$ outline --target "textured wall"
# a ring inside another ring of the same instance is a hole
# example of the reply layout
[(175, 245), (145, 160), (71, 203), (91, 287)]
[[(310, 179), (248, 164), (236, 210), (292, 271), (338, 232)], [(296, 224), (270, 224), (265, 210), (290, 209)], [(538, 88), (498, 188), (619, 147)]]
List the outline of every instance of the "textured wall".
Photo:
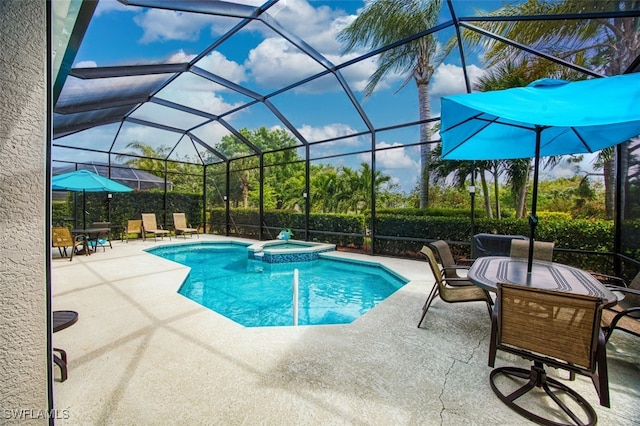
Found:
[[(45, 230), (46, 65), (46, 3), (42, 0), (0, 0), (0, 251), (0, 424), (21, 423), (47, 410), (46, 329), (46, 257)], [(42, 418), (25, 422), (31, 424), (47, 424), (46, 420)], [(21, 414), (11, 410), (24, 410)]]

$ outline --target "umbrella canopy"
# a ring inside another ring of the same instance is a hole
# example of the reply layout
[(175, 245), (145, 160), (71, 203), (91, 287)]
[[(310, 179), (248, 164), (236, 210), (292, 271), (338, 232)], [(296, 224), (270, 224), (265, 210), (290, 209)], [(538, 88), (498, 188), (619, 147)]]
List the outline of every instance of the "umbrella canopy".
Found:
[[(133, 189), (119, 183), (86, 170), (79, 170), (58, 175), (52, 178), (52, 190), (70, 191), (79, 192), (129, 192)], [(86, 197), (83, 196), (83, 229), (86, 229)]]
[(442, 97), (441, 119), (442, 159), (471, 160), (493, 160), (500, 159), (533, 158), (536, 153), (536, 128), (540, 134), (540, 156), (546, 156), (595, 152), (607, 147), (623, 142), (640, 134), (640, 110), (637, 105), (640, 94), (640, 73), (581, 81), (569, 83), (563, 80), (542, 79), (532, 83), (526, 87), (495, 91)]
[(96, 192), (130, 192), (132, 189), (117, 182), (85, 170), (80, 170), (71, 172), (52, 177), (52, 189), (56, 190)]
[(454, 160), (478, 160), (534, 158), (534, 168), (532, 213), (529, 218), (531, 230), (528, 268), (530, 272), (533, 255), (533, 244), (537, 222), (536, 210), (539, 163), (540, 156), (546, 156), (595, 152), (625, 141), (640, 134), (640, 110), (637, 106), (637, 101), (640, 97), (640, 73), (575, 82), (570, 83), (563, 80), (544, 79), (533, 82), (529, 86), (498, 91), (442, 97), (441, 118), (442, 158)]

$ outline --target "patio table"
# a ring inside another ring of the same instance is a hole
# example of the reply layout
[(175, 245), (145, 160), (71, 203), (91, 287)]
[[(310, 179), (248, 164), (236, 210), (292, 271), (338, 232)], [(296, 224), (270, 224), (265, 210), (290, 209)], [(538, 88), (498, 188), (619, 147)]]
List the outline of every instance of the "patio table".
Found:
[[(52, 328), (53, 334), (69, 327), (78, 321), (78, 314), (76, 311), (64, 310), (53, 311), (53, 323)], [(68, 375), (67, 370), (67, 354), (63, 349), (57, 348), (53, 348), (53, 361), (61, 369), (61, 380), (62, 382), (66, 380)], [(59, 352), (61, 356), (59, 356), (54, 352)]]
[(553, 262), (534, 260), (531, 273), (527, 274), (527, 259), (501, 256), (489, 256), (476, 259), (466, 275), (475, 284), (486, 291), (496, 292), (498, 282), (515, 284), (543, 289), (553, 290), (577, 294), (588, 295), (602, 298), (605, 306), (614, 306), (618, 299), (616, 295), (586, 271), (566, 265)]
[(109, 227), (93, 227), (89, 228), (77, 228), (71, 230), (73, 236), (75, 237), (80, 235), (84, 236), (84, 240), (85, 244), (83, 250), (86, 252), (83, 254), (90, 254), (91, 251), (89, 241), (98, 240), (102, 236), (108, 236), (110, 229)]

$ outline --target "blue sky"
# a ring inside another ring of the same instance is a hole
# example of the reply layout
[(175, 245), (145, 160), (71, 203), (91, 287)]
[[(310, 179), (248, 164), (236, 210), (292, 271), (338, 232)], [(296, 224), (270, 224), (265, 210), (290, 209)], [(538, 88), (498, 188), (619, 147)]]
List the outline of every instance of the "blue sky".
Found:
[[(187, 62), (236, 23), (228, 18), (126, 6), (114, 0), (101, 0), (75, 60), (74, 67), (114, 66), (160, 62)], [(260, 23), (249, 26), (196, 64), (259, 93), (269, 93), (319, 71), (319, 66)], [(364, 130), (364, 126), (335, 81), (321, 79), (273, 98), (273, 102), (307, 139), (312, 142)], [(363, 52), (342, 54), (342, 47), (336, 40), (336, 34), (353, 20), (364, 3), (359, 1), (282, 0), (268, 11), (285, 28), (306, 42), (335, 65), (357, 56)], [(418, 120), (417, 93), (413, 81), (398, 91), (406, 76), (391, 74), (362, 106), (377, 128)], [(405, 130), (378, 134), (377, 147), (398, 147), (379, 152), (376, 157), (377, 166), (406, 192), (415, 186), (419, 170), (418, 148), (403, 146), (418, 141), (417, 127)], [(245, 102), (243, 97), (190, 76), (175, 84), (180, 88), (161, 93), (163, 98), (219, 114)], [(458, 57), (450, 56), (435, 71), (430, 85), (431, 115), (439, 116), (440, 96), (466, 91)], [(256, 107), (231, 117), (229, 121), (236, 127), (283, 127), (266, 110)], [(344, 69), (343, 74), (358, 99), (364, 98), (362, 91), (376, 66), (374, 58)], [(316, 156), (353, 152), (368, 148), (370, 141), (361, 137), (337, 143), (326, 143), (313, 150)], [(122, 131), (116, 146), (122, 148), (133, 139), (163, 143), (163, 137), (141, 126), (127, 126)], [(115, 125), (70, 136), (71, 141), (83, 138), (82, 146), (94, 147), (108, 142), (112, 137)], [(478, 1), (456, 0), (457, 15), (472, 15), (475, 8), (493, 9), (501, 5), (501, 1)], [(156, 105), (137, 112), (139, 118), (166, 115), (167, 125), (178, 116)], [(468, 52), (468, 72), (473, 80), (485, 72), (476, 59), (480, 52)], [(197, 135), (206, 140), (216, 140), (228, 132), (219, 126), (209, 126)], [(334, 160), (334, 164), (357, 167), (361, 161), (369, 162), (368, 155), (354, 155)], [(185, 149), (176, 150), (176, 158), (195, 154)], [(261, 5), (263, 1), (244, 0), (236, 3)], [(556, 167), (553, 175), (563, 175), (563, 167)], [(449, 20), (445, 3), (442, 20)], [(442, 42), (451, 34), (444, 33)]]

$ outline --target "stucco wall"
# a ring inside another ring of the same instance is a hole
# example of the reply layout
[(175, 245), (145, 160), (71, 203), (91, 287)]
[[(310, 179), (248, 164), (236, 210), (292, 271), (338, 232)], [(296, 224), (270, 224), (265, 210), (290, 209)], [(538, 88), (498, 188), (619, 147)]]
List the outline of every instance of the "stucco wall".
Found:
[(46, 92), (46, 2), (42, 0), (0, 0), (0, 7), (0, 151), (0, 424), (47, 424), (46, 418), (28, 419), (47, 409), (47, 376), (46, 267), (45, 220)]

